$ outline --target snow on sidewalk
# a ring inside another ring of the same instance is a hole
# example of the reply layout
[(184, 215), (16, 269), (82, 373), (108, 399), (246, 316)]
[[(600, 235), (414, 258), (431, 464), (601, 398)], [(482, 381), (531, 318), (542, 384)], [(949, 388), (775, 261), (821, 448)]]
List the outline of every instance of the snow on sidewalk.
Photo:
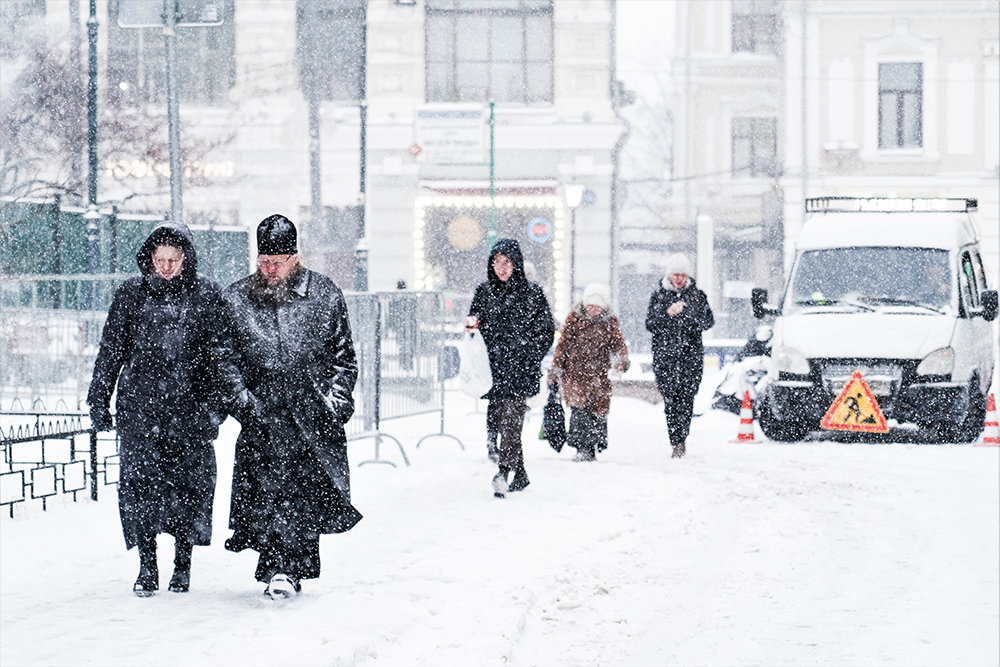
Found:
[[(626, 398), (614, 399), (610, 422), (611, 446), (595, 463), (573, 463), (571, 449), (557, 454), (538, 438), (539, 410), (532, 412), (524, 432), (530, 487), (501, 501), (492, 497), (483, 437), (485, 415), (467, 397), (449, 396), (448, 430), (466, 442), (465, 452), (446, 438), (414, 443), (438, 427), (436, 415), (386, 422), (383, 429), (404, 441), (413, 467), (368, 465), (352, 469), (354, 503), (366, 517), (351, 533), (322, 537), (323, 577), (303, 582), (303, 596), (288, 605), (266, 603), (254, 578), (255, 553), (226, 553), (229, 477), (238, 425), (229, 421), (218, 443), (219, 475), (213, 546), (195, 550), (191, 592), (137, 600), (130, 591), (137, 569), (137, 554), (124, 551), (112, 487), (102, 489), (103, 498), (0, 523), (0, 663), (7, 665), (403, 665), (902, 664), (980, 665), (1000, 663), (1000, 450), (957, 446), (837, 444), (732, 444), (739, 418), (714, 411), (696, 419), (685, 459), (670, 460), (661, 408)], [(161, 536), (161, 586), (170, 577), (172, 538)], [(349, 445), (354, 464), (372, 455), (371, 440)], [(382, 456), (400, 462), (391, 442), (383, 442)]]

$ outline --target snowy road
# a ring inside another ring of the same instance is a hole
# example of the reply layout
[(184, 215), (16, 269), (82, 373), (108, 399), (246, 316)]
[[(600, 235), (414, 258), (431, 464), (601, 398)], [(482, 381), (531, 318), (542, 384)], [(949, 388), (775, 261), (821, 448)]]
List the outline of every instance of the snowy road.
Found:
[[(138, 600), (130, 594), (138, 556), (124, 551), (112, 489), (100, 499), (0, 524), (0, 662), (4, 665), (731, 665), (784, 664), (998, 665), (1000, 651), (1000, 450), (959, 446), (836, 444), (732, 444), (738, 419), (716, 411), (696, 419), (686, 459), (670, 460), (661, 409), (632, 399), (615, 399), (611, 417), (611, 449), (595, 464), (574, 463), (532, 436), (525, 439), (531, 487), (500, 502), (490, 494), (491, 469), (481, 447), (484, 413), (469, 414), (471, 399), (451, 395), (448, 428), (466, 442), (466, 452), (444, 439), (413, 448), (418, 437), (437, 428), (435, 416), (387, 423), (385, 429), (406, 442), (413, 468), (367, 465), (353, 471), (354, 501), (366, 519), (348, 534), (322, 538), (323, 577), (304, 583), (304, 595), (286, 607), (266, 604), (253, 577), (254, 553), (231, 554), (222, 548), (228, 507), (228, 476), (236, 428), (231, 421), (219, 442), (220, 480), (213, 547), (196, 549), (191, 593)], [(161, 537), (160, 567), (164, 585), (170, 570), (171, 538)], [(370, 441), (350, 445), (354, 462), (371, 455)], [(537, 410), (524, 432), (538, 431)]]

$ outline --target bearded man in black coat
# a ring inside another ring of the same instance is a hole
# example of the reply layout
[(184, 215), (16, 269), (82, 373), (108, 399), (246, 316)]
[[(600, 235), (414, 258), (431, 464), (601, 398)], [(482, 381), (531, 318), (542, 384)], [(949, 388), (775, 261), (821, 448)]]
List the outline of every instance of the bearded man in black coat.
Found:
[(261, 222), (257, 229), (258, 271), (225, 289), (233, 363), (232, 380), (233, 412), (243, 427), (236, 445), (229, 527), (234, 531), (225, 548), (236, 552), (249, 548), (260, 552), (255, 579), (268, 584), (264, 594), (272, 598), (294, 597), (301, 589), (301, 580), (320, 576), (319, 535), (349, 531), (362, 517), (351, 504), (347, 444), (344, 425), (354, 413), (353, 392), (358, 373), (345, 299), (339, 287), (327, 277), (305, 268), (299, 263), (296, 226), (282, 215), (272, 215)]
[(681, 254), (674, 254), (667, 258), (664, 278), (659, 289), (652, 294), (647, 312), (646, 327), (652, 334), (653, 368), (658, 390), (663, 396), (669, 438), (673, 449), (672, 458), (680, 458), (686, 453), (686, 442), (693, 414), (694, 399), (699, 389), (703, 373), (704, 357), (702, 332), (714, 326), (714, 317), (705, 293), (696, 287), (687, 258)]
[[(470, 308), (467, 329), (479, 328), (489, 354), (493, 384), (488, 394), (494, 424), (489, 424), (499, 432), (498, 464), (499, 469), (492, 482), (495, 497), (503, 498), (508, 491), (521, 491), (530, 483), (525, 469), (521, 440), (524, 418), (527, 409), (526, 398), (536, 395), (540, 391), (541, 362), (553, 344), (555, 326), (549, 305), (541, 288), (526, 278), (523, 257), (516, 239), (499, 239), (490, 252), (487, 265), (487, 280), (477, 287)], [(511, 470), (515, 473), (513, 479), (507, 482)]]
[(120, 476), (118, 490), (120, 515), (127, 548), (138, 546), (141, 570), (133, 589), (137, 596), (150, 597), (159, 588), (155, 538), (161, 531), (175, 536), (175, 569), (168, 588), (176, 593), (189, 590), (192, 545), (210, 545), (213, 498), (216, 480), (216, 461), (213, 446), (224, 411), (217, 373), (225, 353), (216, 320), (223, 309), (220, 286), (197, 274), (197, 258), (190, 231), (182, 224), (164, 223), (153, 230), (135, 256), (142, 275), (127, 279), (116, 291), (105, 325), (87, 399), (93, 428), (101, 432), (112, 428), (109, 402), (117, 382), (117, 431), (119, 436)]

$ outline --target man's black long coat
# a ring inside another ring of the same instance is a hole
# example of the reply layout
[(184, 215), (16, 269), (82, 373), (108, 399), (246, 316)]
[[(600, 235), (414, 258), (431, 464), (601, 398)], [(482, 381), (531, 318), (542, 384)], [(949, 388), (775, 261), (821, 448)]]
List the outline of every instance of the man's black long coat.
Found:
[[(203, 545), (209, 545), (216, 467), (212, 442), (218, 435), (218, 426), (224, 413), (223, 396), (218, 389), (216, 370), (225, 351), (217, 318), (224, 308), (219, 285), (197, 274), (197, 257), (188, 228), (167, 222), (155, 228), (136, 254), (142, 275), (129, 278), (116, 290), (104, 328), (87, 400), (92, 416), (106, 415), (117, 382), (117, 431), (121, 439), (122, 468), (118, 490), (123, 529), (128, 549), (137, 543), (140, 523), (155, 532), (164, 531)], [(150, 254), (165, 238), (181, 245), (185, 255), (181, 275), (167, 281), (154, 274)]]
[[(488, 350), (493, 381), (488, 397), (528, 397), (536, 395), (540, 391), (541, 362), (553, 344), (555, 325), (546, 297), (538, 285), (526, 280), (523, 257), (516, 240), (499, 239), (489, 255), (487, 269), (488, 280), (477, 286), (468, 314), (478, 317), (480, 331)], [(511, 277), (506, 281), (501, 281), (493, 269), (493, 259), (501, 253), (510, 259), (514, 267)]]
[[(242, 397), (243, 408), (236, 411), (244, 427), (237, 443), (233, 477), (230, 528), (235, 531), (226, 548), (236, 551), (257, 547), (272, 529), (275, 496), (299, 498), (312, 516), (300, 516), (301, 524), (292, 529), (313, 533), (347, 532), (362, 516), (350, 503), (350, 481), (344, 425), (354, 412), (353, 393), (358, 373), (345, 299), (340, 289), (326, 276), (303, 268), (293, 279), (287, 299), (273, 303), (254, 295), (252, 275), (225, 289), (232, 355), (238, 373), (229, 390)], [(324, 482), (315, 487), (299, 484), (284, 472), (300, 462), (305, 452), (306, 458), (318, 462)]]

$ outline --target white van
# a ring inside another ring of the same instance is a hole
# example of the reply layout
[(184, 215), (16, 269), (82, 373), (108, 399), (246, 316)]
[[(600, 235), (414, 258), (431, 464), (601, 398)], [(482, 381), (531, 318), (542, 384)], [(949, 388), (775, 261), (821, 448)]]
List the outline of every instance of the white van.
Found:
[(979, 249), (979, 234), (971, 215), (978, 203), (973, 199), (894, 199), (830, 197), (806, 200), (807, 218), (798, 237), (795, 257), (779, 306), (768, 306), (766, 289), (754, 289), (751, 301), (757, 319), (775, 314), (771, 358), (758, 416), (764, 433), (773, 440), (794, 441), (819, 428), (821, 420), (855, 370), (862, 373), (890, 426), (913, 423), (939, 442), (972, 442), (982, 431), (994, 364), (993, 322), (998, 312), (997, 290), (988, 289)]

